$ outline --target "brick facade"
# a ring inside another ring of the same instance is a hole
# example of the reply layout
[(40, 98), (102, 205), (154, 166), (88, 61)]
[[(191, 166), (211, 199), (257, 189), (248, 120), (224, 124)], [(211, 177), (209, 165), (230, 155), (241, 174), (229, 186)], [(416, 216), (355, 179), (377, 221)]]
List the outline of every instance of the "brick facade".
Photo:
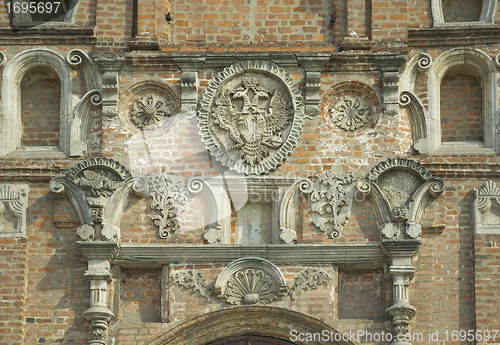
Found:
[[(494, 1), (352, 0), (235, 0), (79, 1), (62, 16), (42, 25), (40, 17), (9, 13), (5, 3), (0, 10), (0, 345), (46, 344), (139, 345), (234, 343), (266, 344), (284, 340), (296, 344), (409, 344), (376, 337), (383, 334), (414, 336), (410, 344), (500, 344), (498, 276), (500, 232), (499, 156), (500, 152), (498, 68), (500, 64), (499, 15)], [(305, 339), (324, 331), (337, 339)], [(341, 338), (351, 332), (364, 336)]]

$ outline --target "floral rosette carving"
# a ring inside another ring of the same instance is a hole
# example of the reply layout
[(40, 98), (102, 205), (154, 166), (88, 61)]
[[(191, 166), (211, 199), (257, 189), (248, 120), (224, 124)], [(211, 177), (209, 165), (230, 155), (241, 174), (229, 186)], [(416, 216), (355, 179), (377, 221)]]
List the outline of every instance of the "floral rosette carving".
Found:
[(380, 113), (378, 96), (370, 86), (356, 81), (347, 81), (336, 84), (327, 92), (323, 98), (322, 115), (327, 125), (332, 129), (338, 129), (348, 132), (354, 132), (368, 127), (375, 121), (375, 114)]
[(131, 107), (131, 115), (132, 119), (138, 127), (142, 129), (150, 126), (155, 124), (161, 120), (162, 118), (170, 116), (171, 112), (166, 99), (160, 96), (152, 94), (149, 94), (144, 96), (137, 98), (133, 103)]
[(347, 95), (341, 97), (335, 102), (330, 111), (331, 112), (332, 120), (339, 128), (350, 131), (353, 131), (363, 127), (368, 123), (371, 113), (369, 108), (359, 96), (351, 95)]

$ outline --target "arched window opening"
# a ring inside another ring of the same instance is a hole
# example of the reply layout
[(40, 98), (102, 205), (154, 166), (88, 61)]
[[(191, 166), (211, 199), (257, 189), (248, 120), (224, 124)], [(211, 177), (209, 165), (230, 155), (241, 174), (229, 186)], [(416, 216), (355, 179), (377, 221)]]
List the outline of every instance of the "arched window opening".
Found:
[(440, 112), (441, 116), (441, 142), (484, 142), (483, 130), (484, 124), (482, 113), (482, 93), (480, 80), (476, 77), (474, 73), (462, 67), (456, 67), (449, 70), (443, 78), (441, 82)]
[(53, 146), (58, 147), (60, 144), (60, 117), (61, 95), (61, 83), (56, 73), (52, 69), (42, 67), (34, 69), (25, 74), (21, 81), (20, 89), (21, 93), (21, 111), (22, 123), (21, 146)]
[(480, 20), (481, 12), (483, 4), (483, 1), (479, 0), (443, 0), (443, 16), (445, 22), (474, 22)]

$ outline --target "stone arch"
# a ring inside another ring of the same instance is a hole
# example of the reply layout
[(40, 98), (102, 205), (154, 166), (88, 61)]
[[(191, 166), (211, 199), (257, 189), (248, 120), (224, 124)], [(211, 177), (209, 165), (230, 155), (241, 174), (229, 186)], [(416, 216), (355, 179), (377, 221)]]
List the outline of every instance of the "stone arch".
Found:
[[(23, 77), (28, 74), (30, 70), (40, 67), (45, 67), (55, 72), (59, 79), (61, 84), (60, 113), (60, 141), (58, 150), (63, 151), (58, 154), (52, 147), (38, 147), (33, 150), (32, 155), (36, 157), (51, 155), (60, 156), (69, 155), (70, 139), (70, 134), (68, 129), (69, 123), (69, 114), (71, 114), (71, 90), (72, 90), (70, 69), (63, 58), (53, 51), (46, 49), (34, 49), (19, 53), (8, 61), (3, 71), (2, 96), (2, 103), (1, 110), (3, 115), (0, 149), (0, 157), (15, 150), (21, 146), (21, 133), (22, 129), (21, 116), (21, 101), (20, 88)], [(23, 152), (25, 158), (27, 153)]]
[(445, 22), (443, 14), (443, 0), (431, 0), (431, 7), (434, 27), (451, 26), (464, 26), (477, 25), (494, 24), (497, 2), (497, 0), (486, 0), (482, 1), (482, 6), (479, 21), (467, 22)]
[[(42, 157), (59, 158), (67, 156), (80, 157), (86, 155), (86, 132), (82, 129), (87, 124), (90, 113), (93, 108), (101, 105), (102, 99), (102, 83), (94, 63), (88, 55), (79, 50), (70, 51), (65, 58), (50, 49), (32, 49), (20, 53), (9, 59), (3, 71), (2, 95), (1, 112), (3, 116), (0, 126), (0, 157), (10, 153), (14, 156), (20, 156), (24, 158), (37, 158)], [(60, 107), (60, 138), (58, 147), (48, 147), (42, 146), (30, 148), (29, 150), (20, 150), (22, 125), (21, 120), (21, 95), (20, 90), (22, 78), (35, 68), (47, 68), (54, 72), (61, 84)], [(87, 92), (77, 104), (73, 93), (71, 68), (81, 68), (86, 81)]]
[[(224, 309), (198, 316), (156, 336), (145, 344), (152, 345), (205, 345), (223, 339), (237, 336), (254, 335), (272, 337), (292, 342), (298, 345), (312, 344), (308, 341), (290, 338), (295, 330), (298, 334), (326, 332), (339, 339), (341, 334), (329, 325), (310, 316), (286, 309), (261, 306), (253, 307), (243, 307)], [(343, 345), (354, 344), (348, 340), (332, 341), (320, 340), (314, 344), (334, 344)]]
[[(428, 84), (429, 94), (434, 96), (429, 101), (429, 107), (427, 123), (427, 128), (429, 141), (427, 149), (423, 152), (436, 152), (442, 154), (459, 154), (458, 150), (464, 150), (469, 154), (491, 154), (500, 152), (500, 145), (496, 128), (499, 116), (497, 112), (498, 104), (498, 100), (496, 78), (497, 73), (493, 59), (483, 51), (478, 49), (457, 48), (448, 51), (437, 57), (429, 70), (429, 80)], [(480, 144), (470, 144), (460, 143), (459, 147), (450, 143), (441, 143), (440, 108), (440, 92), (442, 79), (450, 69), (457, 67), (465, 69), (477, 76), (480, 81), (482, 93), (482, 108), (484, 145)]]

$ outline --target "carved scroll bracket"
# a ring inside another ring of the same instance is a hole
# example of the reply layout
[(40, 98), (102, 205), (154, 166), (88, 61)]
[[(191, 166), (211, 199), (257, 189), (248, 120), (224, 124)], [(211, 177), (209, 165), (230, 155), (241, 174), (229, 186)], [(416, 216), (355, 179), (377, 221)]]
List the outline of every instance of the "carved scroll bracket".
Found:
[(380, 68), (383, 74), (383, 84), (384, 106), (384, 114), (391, 115), (395, 115), (399, 113), (398, 91), (399, 79), (399, 71), (406, 61), (406, 55), (392, 54), (385, 54), (383, 55), (378, 55), (374, 57)]
[(320, 97), (321, 79), (321, 73), (328, 62), (330, 57), (329, 53), (328, 54), (315, 55), (311, 56), (305, 55), (301, 55), (297, 57), (300, 66), (303, 67), (306, 73), (306, 87), (305, 110), (305, 118), (314, 119), (320, 114), (320, 105), (321, 101)]
[(102, 81), (103, 87), (102, 113), (104, 116), (113, 117), (118, 114), (118, 99), (119, 79), (119, 75), (124, 63), (125, 59), (123, 56), (112, 54), (102, 54), (95, 56), (94, 60), (99, 66), (103, 73)]
[(194, 111), (196, 111), (198, 98), (198, 89), (199, 85), (198, 72), (205, 62), (205, 57), (197, 56), (176, 56), (174, 60), (181, 70), (181, 113), (192, 113), (194, 116)]

